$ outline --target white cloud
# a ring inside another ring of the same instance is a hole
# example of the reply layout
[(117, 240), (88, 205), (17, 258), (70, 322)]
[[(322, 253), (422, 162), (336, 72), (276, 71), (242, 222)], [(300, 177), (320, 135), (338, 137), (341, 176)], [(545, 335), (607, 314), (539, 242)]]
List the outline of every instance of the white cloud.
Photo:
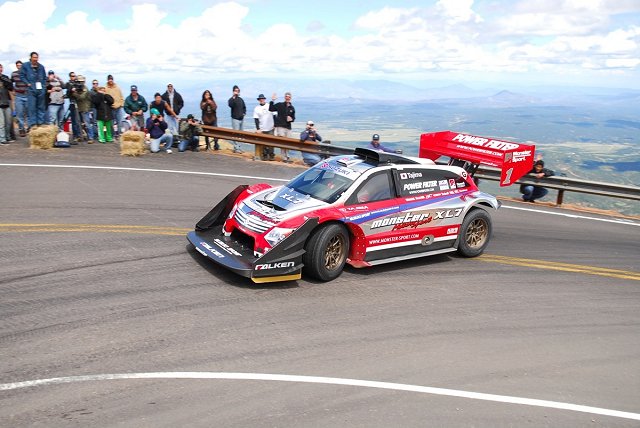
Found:
[[(9, 42), (0, 47), (0, 56), (4, 62), (12, 63), (15, 55), (22, 59), (32, 50), (39, 51), (44, 64), (49, 68), (101, 74), (111, 73), (132, 76), (146, 74), (162, 76), (188, 73), (190, 79), (232, 77), (242, 74), (265, 76), (288, 76), (319, 75), (325, 77), (340, 77), (425, 75), (432, 71), (456, 73), (559, 73), (610, 69), (616, 72), (638, 77), (640, 52), (640, 25), (616, 25), (615, 13), (640, 13), (640, 2), (629, 0), (543, 0), (512, 3), (505, 0), (477, 4), (470, 0), (440, 0), (427, 7), (386, 7), (365, 12), (353, 22), (352, 32), (340, 35), (309, 31), (322, 28), (322, 22), (312, 22), (301, 33), (282, 16), (282, 20), (258, 33), (250, 30), (251, 3), (240, 4), (235, 2), (218, 3), (176, 24), (162, 7), (149, 3), (130, 5), (131, 17), (124, 28), (109, 29), (101, 19), (89, 20), (87, 13), (79, 10), (66, 16), (63, 23), (55, 27), (46, 26), (57, 8), (53, 0), (6, 1), (0, 8)], [(29, 16), (29, 25), (24, 25), (24, 16)]]

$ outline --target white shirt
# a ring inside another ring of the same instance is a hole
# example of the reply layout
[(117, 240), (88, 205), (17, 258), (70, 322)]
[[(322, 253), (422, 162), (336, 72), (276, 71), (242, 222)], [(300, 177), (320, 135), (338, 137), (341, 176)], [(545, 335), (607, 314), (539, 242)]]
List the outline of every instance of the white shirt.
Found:
[(269, 112), (269, 104), (262, 105), (257, 105), (254, 109), (253, 118), (259, 120), (259, 130), (265, 132), (270, 131), (274, 129), (274, 121), (273, 117), (275, 112)]

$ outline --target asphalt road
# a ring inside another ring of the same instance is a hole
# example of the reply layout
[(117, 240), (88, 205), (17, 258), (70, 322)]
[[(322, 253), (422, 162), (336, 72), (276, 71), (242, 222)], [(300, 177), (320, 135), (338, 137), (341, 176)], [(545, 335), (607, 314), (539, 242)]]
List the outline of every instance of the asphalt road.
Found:
[[(211, 265), (188, 246), (184, 235), (209, 208), (238, 184), (265, 181), (276, 184), (300, 171), (294, 167), (208, 153), (161, 154), (132, 158), (120, 157), (115, 146), (92, 145), (46, 151), (28, 150), (23, 143), (0, 148), (0, 426), (157, 426), (309, 427), (470, 426), (639, 427), (640, 421), (640, 225), (599, 216), (508, 202), (494, 216), (494, 237), (485, 255), (473, 260), (446, 255), (358, 270), (350, 268), (330, 284), (306, 281), (260, 286)], [(54, 168), (35, 165), (93, 166), (140, 169)]]

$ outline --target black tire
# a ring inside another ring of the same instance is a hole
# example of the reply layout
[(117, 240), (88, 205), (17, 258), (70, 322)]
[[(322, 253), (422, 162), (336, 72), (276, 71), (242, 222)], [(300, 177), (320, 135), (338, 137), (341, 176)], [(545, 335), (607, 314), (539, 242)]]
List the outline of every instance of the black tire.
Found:
[(318, 228), (307, 241), (305, 245), (305, 253), (303, 257), (304, 268), (303, 269), (305, 274), (322, 281), (330, 281), (338, 277), (342, 272), (348, 255), (349, 247), (349, 236), (345, 227), (339, 224), (333, 223)]
[(483, 209), (473, 209), (465, 216), (459, 233), (458, 254), (464, 257), (475, 257), (482, 254), (489, 242), (492, 231), (492, 224), (490, 215)]

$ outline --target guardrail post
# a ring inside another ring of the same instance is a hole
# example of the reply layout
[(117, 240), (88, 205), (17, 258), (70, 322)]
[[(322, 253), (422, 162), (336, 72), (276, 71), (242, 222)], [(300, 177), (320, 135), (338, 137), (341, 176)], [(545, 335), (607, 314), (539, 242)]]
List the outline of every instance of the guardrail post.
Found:
[(559, 189), (558, 192), (556, 204), (557, 206), (561, 206), (563, 202), (564, 192), (566, 190), (562, 189)]

